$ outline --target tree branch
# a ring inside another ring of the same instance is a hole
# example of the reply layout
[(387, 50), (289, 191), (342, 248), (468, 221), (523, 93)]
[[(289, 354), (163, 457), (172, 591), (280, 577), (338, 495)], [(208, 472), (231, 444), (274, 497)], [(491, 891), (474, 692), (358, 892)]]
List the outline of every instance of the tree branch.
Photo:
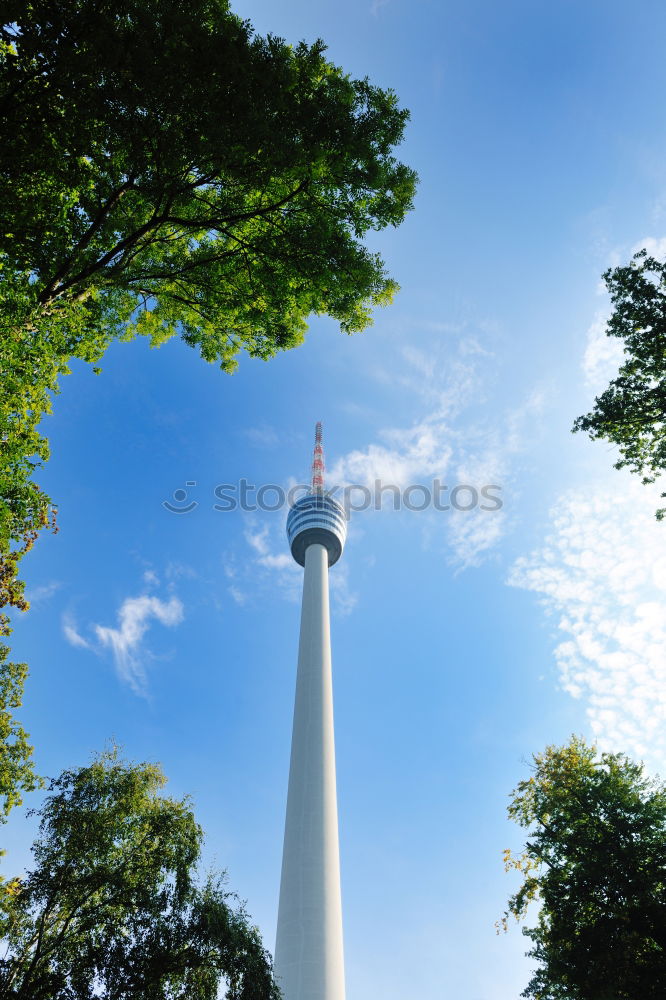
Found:
[(127, 191), (133, 187), (134, 178), (129, 177), (127, 181), (114, 191), (104, 205), (103, 204), (89, 227), (79, 240), (69, 256), (40, 294), (39, 301), (44, 303), (48, 301), (55, 290), (67, 273), (79, 254), (87, 247), (110, 213)]
[(219, 229), (233, 223), (267, 215), (275, 211), (291, 201), (309, 185), (309, 180), (304, 180), (296, 188), (283, 198), (273, 204), (245, 212), (239, 213), (224, 217), (203, 219), (191, 219), (175, 216), (166, 216), (164, 221), (183, 226), (186, 229)]
[[(58, 275), (53, 278), (40, 295), (40, 303), (44, 305), (58, 297), (97, 272), (103, 271), (112, 261), (127, 250), (137, 246), (144, 236), (166, 223), (182, 226), (185, 232), (213, 230), (228, 231), (227, 227), (236, 222), (269, 215), (291, 201), (308, 186), (309, 180), (304, 180), (286, 196), (273, 204), (245, 212), (217, 218), (188, 218), (170, 215), (170, 198), (160, 215), (157, 208), (150, 220), (119, 242), (99, 258), (86, 266), (68, 280), (58, 284)], [(107, 203), (82, 239), (88, 244), (112, 207), (110, 198)], [(70, 265), (79, 249), (74, 250), (67, 263), (60, 269), (59, 274)], [(116, 196), (114, 204), (120, 199), (122, 192)], [(121, 264), (116, 273), (123, 269)]]

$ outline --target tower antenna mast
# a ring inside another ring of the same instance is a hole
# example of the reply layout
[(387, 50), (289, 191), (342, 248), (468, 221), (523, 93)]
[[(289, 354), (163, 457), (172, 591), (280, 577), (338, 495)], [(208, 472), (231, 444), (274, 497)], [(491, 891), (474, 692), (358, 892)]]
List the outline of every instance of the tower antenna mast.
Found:
[(325, 469), (322, 439), (322, 423), (320, 421), (316, 423), (315, 436), (315, 442), (312, 467), (312, 493), (316, 495), (322, 495), (324, 491), (324, 473)]

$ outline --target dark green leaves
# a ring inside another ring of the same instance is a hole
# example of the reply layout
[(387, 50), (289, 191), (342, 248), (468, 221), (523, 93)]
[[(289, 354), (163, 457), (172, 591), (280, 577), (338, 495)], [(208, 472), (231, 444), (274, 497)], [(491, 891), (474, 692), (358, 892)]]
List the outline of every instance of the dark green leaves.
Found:
[[(240, 348), (262, 358), (300, 341), (310, 313), (329, 313), (349, 332), (368, 325), (371, 307), (389, 300), (396, 286), (384, 273), (383, 264), (357, 241), (369, 230), (398, 224), (412, 204), (415, 174), (391, 156), (408, 119), (392, 93), (347, 77), (324, 59), (324, 44), (289, 46), (278, 38), (259, 39), (222, 4), (199, 0), (186, 8), (176, 0), (136, 0), (113, 6), (82, 1), (54, 11), (52, 4), (36, 2), (16, 14), (19, 29), (5, 28), (11, 46), (4, 58), (4, 101), (17, 138), (0, 151), (0, 164), (6, 195), (0, 238), (11, 271), (23, 273), (28, 325), (68, 326), (70, 310), (79, 303), (94, 314), (97, 329), (115, 335), (140, 330), (158, 341), (183, 325), (188, 342), (199, 345), (204, 357), (229, 367)], [(86, 335), (72, 340), (71, 354), (78, 354)]]
[[(666, 471), (666, 265), (651, 257), (644, 250), (635, 254), (630, 264), (607, 271), (604, 277), (613, 305), (613, 312), (608, 323), (607, 334), (624, 340), (625, 359), (617, 376), (596, 400), (594, 410), (576, 420), (574, 430), (586, 431), (592, 439), (602, 438), (619, 447), (620, 456), (615, 468), (627, 467), (642, 477), (644, 483), (653, 482)], [(666, 516), (666, 507), (657, 511), (658, 520)]]

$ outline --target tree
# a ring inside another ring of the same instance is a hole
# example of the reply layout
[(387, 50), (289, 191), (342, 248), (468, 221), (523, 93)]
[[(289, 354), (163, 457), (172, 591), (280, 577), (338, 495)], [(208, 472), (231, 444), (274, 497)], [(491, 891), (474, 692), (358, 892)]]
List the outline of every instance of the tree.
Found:
[(223, 995), (230, 1000), (278, 1000), (280, 994), (272, 978), (271, 963), (258, 934), (217, 875), (200, 882), (195, 875), (202, 837), (187, 800), (177, 801), (158, 794), (166, 779), (155, 765), (126, 763), (112, 750), (98, 757), (90, 766), (65, 772), (50, 784), (50, 793), (40, 810), (40, 837), (33, 846), (34, 866), (29, 873), (6, 884), (0, 924), (7, 951), (0, 961), (0, 995), (8, 1000), (57, 1000), (95, 998), (102, 1000), (178, 1000), (212, 1000)]
[(280, 39), (254, 37), (250, 25), (231, 14), (226, 0), (128, 0), (118, 3), (79, 0), (63, 5), (37, 0), (5, 4), (1, 103), (8, 125), (0, 156), (4, 193), (0, 247), (9, 273), (5, 324), (16, 333), (38, 331), (66, 358), (84, 346), (89, 358), (99, 354), (111, 336), (143, 332), (158, 342), (180, 330), (186, 342), (196, 344), (204, 357), (230, 367), (240, 347), (261, 358), (300, 342), (309, 314), (329, 313), (349, 332), (366, 326), (371, 305), (386, 302), (397, 286), (385, 273), (381, 259), (359, 241), (370, 230), (400, 223), (411, 204), (416, 176), (390, 154), (408, 119), (393, 93), (350, 78), (324, 58), (324, 44), (290, 46)]
[[(5, 821), (12, 809), (22, 802), (24, 793), (32, 791), (41, 785), (41, 780), (35, 774), (32, 759), (32, 748), (27, 734), (12, 712), (21, 706), (23, 689), (27, 672), (27, 664), (8, 661), (9, 647), (0, 639), (0, 823)], [(9, 633), (7, 616), (0, 615), (0, 637)], [(5, 851), (0, 851), (1, 857)]]
[[(613, 311), (607, 325), (607, 335), (623, 339), (625, 358), (617, 376), (596, 400), (593, 410), (575, 421), (573, 431), (587, 431), (592, 440), (602, 438), (618, 446), (621, 458), (614, 464), (617, 469), (625, 467), (642, 476), (643, 484), (651, 483), (666, 472), (666, 263), (661, 263), (641, 249), (628, 265), (607, 270), (603, 276), (613, 304)], [(657, 519), (664, 519), (666, 507), (657, 511)]]
[(5, 125), (0, 151), (0, 377), (4, 389), (0, 405), (0, 606), (26, 607), (18, 563), (42, 528), (54, 525), (55, 506), (32, 478), (48, 455), (48, 444), (37, 428), (72, 358), (96, 363), (112, 339), (146, 335), (155, 346), (175, 334), (230, 372), (240, 350), (263, 360), (302, 341), (310, 314), (329, 314), (349, 333), (370, 324), (372, 307), (388, 303), (397, 288), (380, 256), (363, 245), (369, 231), (398, 225), (412, 205), (416, 175), (392, 156), (409, 118), (393, 92), (350, 77), (324, 58), (324, 43), (290, 45), (277, 37), (257, 38), (249, 23), (231, 14), (227, 0), (30, 0), (5, 0), (0, 28), (0, 109)]
[(645, 776), (643, 767), (621, 754), (600, 753), (575, 736), (564, 748), (550, 747), (534, 757), (533, 776), (519, 783), (512, 795), (508, 816), (530, 831), (523, 853), (516, 857), (505, 851), (505, 868), (521, 871), (524, 881), (516, 894), (511, 897), (502, 923), (506, 929), (509, 915), (522, 919), (532, 900), (539, 899), (541, 907), (536, 927), (522, 930), (535, 944), (528, 954), (540, 964), (522, 996), (543, 1000), (659, 1000), (666, 992), (666, 788)]

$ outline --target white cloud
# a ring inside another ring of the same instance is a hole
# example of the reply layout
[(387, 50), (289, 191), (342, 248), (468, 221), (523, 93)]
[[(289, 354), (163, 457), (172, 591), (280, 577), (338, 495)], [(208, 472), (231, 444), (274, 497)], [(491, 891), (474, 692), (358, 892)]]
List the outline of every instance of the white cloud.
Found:
[(432, 352), (425, 352), (409, 345), (403, 347), (401, 352), (403, 357), (417, 373), (429, 380), (433, 379), (436, 369), (436, 361)]
[(659, 502), (655, 491), (616, 473), (606, 486), (563, 494), (552, 512), (552, 533), (541, 547), (514, 564), (508, 583), (537, 592), (550, 613), (555, 616), (562, 639), (555, 652), (563, 689), (584, 701), (593, 734), (603, 748), (624, 751), (663, 769), (666, 761), (666, 527), (655, 520), (654, 512)]
[(274, 428), (267, 424), (263, 424), (257, 427), (246, 428), (243, 432), (244, 435), (250, 442), (254, 446), (262, 448), (272, 448), (278, 445), (279, 439), (277, 432)]
[[(444, 476), (452, 454), (452, 448), (450, 443), (451, 429), (436, 415), (406, 429), (387, 429), (381, 433), (387, 444), (371, 444), (364, 450), (354, 450), (338, 460), (327, 474), (327, 481), (338, 485), (361, 484), (373, 490), (376, 480), (397, 486), (402, 489), (411, 483), (418, 482), (425, 476), (431, 478)], [(386, 503), (391, 507), (391, 499), (387, 493)]]
[(146, 672), (142, 661), (149, 655), (142, 647), (142, 641), (152, 619), (172, 628), (183, 620), (183, 606), (178, 598), (172, 597), (166, 602), (151, 596), (143, 595), (138, 597), (128, 598), (122, 603), (118, 613), (118, 628), (94, 625), (96, 635), (101, 644), (110, 648), (113, 654), (116, 670), (120, 679), (127, 683), (138, 694), (146, 694)]
[(452, 511), (448, 527), (447, 539), (451, 550), (451, 564), (462, 570), (481, 565), (485, 560), (492, 549), (498, 545), (505, 533), (506, 515), (504, 511), (481, 511), (475, 510), (467, 512)]
[(171, 583), (180, 579), (195, 579), (198, 575), (196, 570), (192, 567), (186, 564), (174, 561), (168, 563), (165, 572), (166, 579)]
[[(391, 484), (402, 490), (411, 483), (427, 485), (437, 478), (450, 489), (464, 483), (477, 490), (479, 502), (491, 506), (480, 494), (484, 486), (500, 486), (492, 494), (501, 498), (508, 488), (515, 456), (524, 450), (531, 439), (545, 404), (544, 392), (535, 391), (518, 407), (500, 416), (492, 427), (469, 421), (461, 429), (437, 409), (409, 429), (391, 428), (381, 432), (382, 443), (374, 443), (340, 457), (327, 474), (327, 481), (344, 486), (354, 483), (362, 485), (373, 491), (377, 480), (384, 486)], [(446, 535), (453, 563), (461, 568), (479, 565), (504, 536), (508, 522), (504, 510), (484, 510), (477, 506), (470, 510), (451, 510), (436, 515), (445, 526), (442, 536)], [(386, 489), (381, 495), (382, 509), (393, 510), (394, 495)], [(460, 493), (460, 505), (469, 504), (472, 494)]]
[(642, 249), (647, 249), (648, 255), (658, 259), (666, 257), (666, 237), (657, 238), (651, 237), (646, 237), (632, 248), (632, 255)]
[(341, 561), (330, 574), (329, 581), (331, 595), (333, 599), (334, 606), (340, 615), (345, 616), (351, 613), (357, 605), (358, 601), (358, 594), (350, 589), (348, 570), (348, 565)]
[[(284, 598), (292, 602), (300, 601), (302, 589), (302, 570), (289, 553), (284, 551), (274, 552), (271, 547), (271, 537), (268, 525), (264, 525), (261, 529), (256, 530), (249, 528), (245, 533), (246, 540), (255, 553), (254, 563), (274, 573), (275, 586), (274, 590)], [(334, 608), (342, 615), (348, 615), (355, 607), (359, 596), (350, 589), (347, 565), (341, 562), (337, 564), (329, 577), (329, 585)], [(228, 589), (236, 603), (244, 603), (248, 596), (242, 594), (243, 602), (239, 601), (236, 595), (231, 592), (237, 588), (233, 587)]]
[[(251, 523), (244, 532), (245, 538), (254, 553), (252, 564), (270, 572), (274, 581), (273, 592), (290, 601), (295, 602), (299, 600), (302, 586), (301, 575), (302, 571), (286, 549), (286, 541), (282, 532), (281, 544), (278, 550), (272, 543), (272, 536), (267, 523), (258, 529)], [(256, 570), (248, 576), (254, 576), (254, 584), (256, 587)]]
[(481, 345), (476, 337), (457, 331), (449, 329), (451, 336), (441, 340), (429, 340), (427, 351), (408, 344), (400, 346), (397, 355), (389, 355), (386, 363), (377, 363), (369, 373), (376, 381), (389, 386), (399, 397), (412, 399), (443, 419), (449, 419), (459, 413), (465, 406), (479, 403), (487, 373), (481, 374), (478, 367), (482, 364), (485, 368), (494, 354)]
[(244, 606), (247, 602), (247, 595), (234, 585), (233, 585), (228, 588), (228, 592), (237, 605)]
[(623, 360), (623, 342), (619, 338), (609, 337), (606, 333), (606, 326), (609, 315), (605, 312), (599, 312), (588, 329), (586, 346), (582, 363), (583, 371), (587, 385), (596, 393), (601, 393), (616, 375)]
[(52, 581), (47, 584), (37, 586), (26, 593), (26, 597), (31, 606), (47, 601), (61, 588), (62, 584), (60, 581)]
[[(451, 550), (451, 562), (462, 569), (480, 565), (497, 546), (505, 535), (509, 521), (504, 505), (506, 501), (508, 488), (512, 480), (512, 465), (518, 455), (525, 450), (534, 429), (538, 424), (545, 405), (544, 391), (534, 390), (522, 405), (505, 414), (497, 426), (477, 432), (477, 440), (461, 441), (457, 457), (456, 483), (474, 486), (479, 492), (478, 505), (468, 511), (452, 510), (450, 514), (447, 537)], [(463, 493), (461, 503), (470, 503)], [(494, 487), (486, 492), (483, 487)], [(502, 507), (496, 509), (498, 501)]]
[(63, 632), (68, 642), (75, 647), (88, 649), (91, 648), (90, 644), (79, 632), (76, 624), (71, 615), (64, 615), (62, 621)]
[(151, 569), (144, 570), (143, 578), (144, 582), (148, 585), (159, 585), (159, 579), (155, 571)]
[(251, 529), (245, 530), (245, 537), (247, 541), (257, 554), (255, 561), (260, 565), (270, 569), (282, 570), (292, 566), (293, 562), (291, 556), (284, 552), (275, 554), (270, 552), (268, 542), (268, 526), (266, 525), (259, 530), (255, 531)]
[[(411, 483), (444, 476), (453, 454), (452, 441), (454, 436), (449, 420), (450, 415), (464, 404), (467, 383), (472, 377), (472, 370), (454, 360), (444, 364), (441, 356), (433, 352), (425, 353), (409, 345), (400, 349), (401, 362), (390, 369), (375, 371), (375, 375), (418, 400), (423, 408), (427, 406), (429, 412), (407, 428), (391, 427), (378, 432), (379, 440), (340, 457), (327, 471), (327, 483), (343, 487), (356, 483), (373, 490), (377, 480), (403, 489)], [(388, 492), (381, 497), (385, 508), (392, 508), (392, 496)]]
[[(372, 508), (393, 511), (396, 499), (392, 486), (403, 492), (410, 484), (431, 488), (435, 479), (450, 491), (458, 484), (471, 484), (481, 493), (483, 486), (501, 486), (500, 497), (509, 490), (516, 456), (527, 448), (534, 438), (544, 404), (544, 393), (534, 392), (521, 406), (495, 416), (491, 425), (473, 413), (484, 401), (484, 388), (494, 356), (473, 337), (446, 328), (447, 340), (434, 343), (428, 353), (412, 345), (400, 345), (394, 364), (373, 370), (372, 376), (391, 386), (397, 397), (409, 403), (416, 417), (408, 426), (392, 425), (378, 431), (374, 440), (341, 456), (327, 469), (326, 482), (329, 487), (338, 487), (335, 497), (344, 502), (344, 488), (358, 485), (370, 491)], [(421, 519), (431, 546), (433, 535), (440, 540), (439, 551), (447, 551), (454, 565), (460, 568), (479, 565), (500, 542), (510, 522), (503, 510), (438, 511), (433, 508), (424, 510)], [(254, 552), (254, 564), (280, 573), (280, 590), (290, 598), (297, 598), (298, 591), (293, 562), (281, 539), (277, 552), (269, 539), (268, 524), (260, 528), (250, 527), (244, 536)], [(347, 593), (341, 604), (349, 611), (357, 599)], [(351, 491), (352, 511), (362, 500), (361, 494)], [(349, 526), (352, 533), (359, 531), (359, 516), (353, 516)], [(411, 498), (415, 504), (422, 502), (421, 492)], [(381, 495), (376, 490), (377, 481), (382, 485)]]

